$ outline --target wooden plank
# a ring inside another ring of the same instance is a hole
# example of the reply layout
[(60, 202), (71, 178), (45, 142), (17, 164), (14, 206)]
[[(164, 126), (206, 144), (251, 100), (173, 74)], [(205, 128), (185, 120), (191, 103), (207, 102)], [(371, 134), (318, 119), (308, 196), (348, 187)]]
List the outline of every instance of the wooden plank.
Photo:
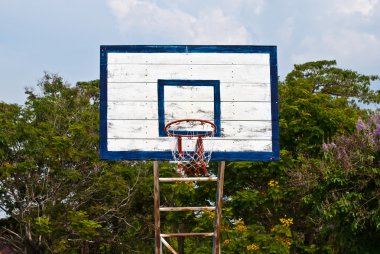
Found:
[[(267, 121), (271, 120), (271, 106), (270, 102), (221, 102), (221, 120), (246, 120), (267, 120)], [(165, 102), (165, 119), (171, 121), (181, 119), (192, 118), (201, 119), (205, 119), (213, 121), (214, 111), (214, 103), (210, 102)]]
[(177, 178), (159, 178), (159, 181), (162, 182), (183, 182), (198, 181), (202, 181), (200, 182), (207, 181), (216, 181), (218, 180), (217, 177), (181, 177)]
[(154, 179), (154, 195), (155, 223), (155, 253), (157, 254), (161, 254), (161, 240), (160, 233), (161, 235), (160, 228), (160, 215), (159, 211), (160, 203), (159, 184), (159, 170), (158, 161), (154, 161), (153, 163)]
[(161, 238), (161, 242), (174, 254), (178, 254), (175, 249), (171, 246), (170, 245), (162, 236)]
[(165, 86), (164, 91), (165, 102), (180, 101), (202, 101), (213, 102), (214, 100), (214, 87), (208, 86)]
[[(271, 106), (270, 102), (221, 102), (221, 121), (232, 120), (271, 120)], [(118, 119), (144, 119), (149, 120), (158, 119), (158, 107), (157, 102), (121, 102), (109, 102), (107, 111), (109, 120)], [(209, 120), (213, 120), (214, 111), (213, 110), (214, 105), (210, 102), (167, 102), (165, 105), (165, 118), (170, 121), (188, 118), (196, 118)]]
[(180, 237), (197, 236), (205, 236), (205, 237), (209, 236), (213, 236), (215, 234), (213, 233), (168, 233), (166, 234), (161, 234), (161, 237)]
[(215, 210), (215, 207), (160, 207), (159, 210), (163, 212), (180, 211), (210, 211)]
[(220, 162), (218, 164), (218, 181), (216, 197), (216, 208), (215, 212), (214, 233), (213, 250), (213, 254), (221, 254), (220, 239), (221, 215), (222, 211), (223, 192), (224, 184), (224, 182), (225, 161)]
[(159, 79), (190, 79), (194, 80), (196, 79), (219, 80), (222, 82), (257, 83), (270, 83), (270, 70), (269, 65), (140, 65), (132, 64), (128, 65), (118, 64), (108, 64), (108, 82), (155, 82)]
[(159, 136), (158, 131), (158, 120), (108, 120), (107, 125), (107, 130), (108, 138), (156, 138)]
[[(166, 138), (160, 138), (156, 139), (107, 139), (108, 150), (111, 151), (171, 151), (172, 143)], [(272, 151), (272, 140), (237, 140), (219, 139), (215, 139), (211, 144), (209, 140), (204, 140), (205, 150), (209, 150), (211, 145), (213, 147), (213, 151), (224, 152), (237, 152), (242, 151), (251, 152), (258, 151), (268, 152)], [(193, 150), (195, 145), (190, 145), (195, 143), (184, 141), (183, 144), (184, 150)], [(185, 149), (188, 147), (190, 149)]]
[(157, 102), (133, 102), (127, 101), (125, 102), (109, 102), (107, 112), (109, 120), (116, 119), (158, 119), (158, 109)]
[[(130, 83), (124, 82), (122, 83), (108, 83), (107, 94), (108, 92), (108, 101), (157, 101), (157, 82), (149, 83)], [(245, 84), (237, 83), (222, 83), (220, 85), (220, 90), (221, 101), (270, 101), (271, 92), (269, 83), (258, 84), (244, 83)], [(181, 88), (174, 86), (165, 86), (165, 101), (213, 101), (213, 88), (208, 86), (201, 87), (191, 86), (182, 86)]]
[(165, 120), (171, 121), (175, 120), (192, 118), (195, 119), (205, 119), (213, 121), (214, 119), (214, 102), (165, 102)]
[(108, 102), (117, 101), (157, 101), (157, 83), (108, 83), (107, 91), (108, 97)]
[(226, 64), (230, 65), (239, 64), (260, 64), (269, 65), (269, 54), (255, 53), (108, 53), (108, 65), (113, 63), (118, 64), (188, 64)]
[(271, 113), (271, 102), (222, 102), (221, 104), (222, 120), (272, 120)]
[(221, 136), (227, 139), (256, 139), (254, 140), (263, 139), (271, 139), (272, 135), (272, 125), (270, 121), (221, 121)]
[[(158, 137), (158, 120), (109, 120), (107, 130), (108, 134), (108, 138), (145, 138), (150, 139)], [(270, 121), (221, 121), (221, 127), (222, 137), (228, 139), (270, 139), (272, 135), (272, 126)], [(182, 130), (187, 129), (187, 127), (183, 126)]]
[(269, 102), (271, 99), (271, 89), (269, 83), (255, 84), (246, 83), (240, 84), (242, 83), (221, 83), (220, 90), (221, 102), (228, 101), (265, 101)]

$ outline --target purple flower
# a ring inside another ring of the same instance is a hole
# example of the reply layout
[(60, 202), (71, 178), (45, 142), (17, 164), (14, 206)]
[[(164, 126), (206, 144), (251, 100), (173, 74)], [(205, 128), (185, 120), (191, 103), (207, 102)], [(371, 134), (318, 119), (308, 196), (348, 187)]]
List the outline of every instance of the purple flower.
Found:
[(379, 122), (379, 115), (375, 114), (371, 115), (371, 116), (368, 124), (371, 125), (377, 125)]
[(329, 144), (324, 143), (323, 145), (322, 143), (322, 150), (326, 152), (330, 150), (335, 149), (337, 147), (335, 143), (333, 142)]
[(367, 128), (367, 127), (364, 123), (361, 118), (359, 118), (357, 124), (356, 125), (356, 129), (359, 130), (363, 130)]
[(376, 128), (374, 133), (376, 134), (374, 135), (380, 136), (380, 124), (376, 124)]

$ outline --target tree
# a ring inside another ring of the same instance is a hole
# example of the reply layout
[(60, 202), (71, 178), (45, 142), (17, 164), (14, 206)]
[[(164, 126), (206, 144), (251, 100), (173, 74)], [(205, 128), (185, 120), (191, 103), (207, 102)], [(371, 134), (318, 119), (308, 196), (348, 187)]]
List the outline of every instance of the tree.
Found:
[[(27, 91), (28, 97), (25, 107), (0, 103), (0, 208), (10, 216), (4, 223), (2, 239), (10, 244), (21, 253), (62, 253), (70, 251), (88, 253), (90, 249), (97, 250), (110, 248), (127, 251), (136, 247), (128, 244), (129, 240), (149, 236), (149, 224), (143, 231), (141, 224), (150, 222), (141, 218), (150, 218), (140, 214), (151, 211), (143, 206), (139, 212), (133, 213), (144, 199), (136, 200), (134, 198), (139, 189), (143, 187), (144, 178), (151, 178), (145, 163), (111, 163), (100, 161), (98, 153), (99, 134), (99, 81), (80, 82), (74, 87), (70, 87), (57, 75), (46, 74), (38, 85), (41, 92)], [(137, 186), (138, 181), (141, 186)]]
[[(240, 162), (228, 164), (226, 172), (225, 192), (229, 199), (224, 205), (232, 208), (233, 219), (242, 219), (248, 227), (252, 226), (263, 227), (266, 234), (270, 234), (272, 228), (278, 224), (280, 219), (286, 215), (295, 220), (291, 228), (293, 233), (292, 242), (293, 250), (302, 253), (309, 253), (317, 250), (314, 244), (318, 236), (313, 225), (309, 224), (311, 208), (303, 203), (306, 194), (305, 187), (295, 187), (297, 182), (303, 180), (310, 184), (312, 179), (308, 179), (309, 175), (303, 169), (304, 165), (322, 156), (322, 144), (331, 141), (339, 135), (353, 133), (358, 117), (367, 117), (367, 112), (358, 107), (357, 101), (365, 103), (378, 103), (380, 94), (370, 89), (371, 82), (378, 80), (379, 76), (370, 76), (359, 74), (354, 71), (338, 68), (335, 61), (319, 61), (296, 65), (294, 69), (279, 86), (280, 108), (280, 134), (281, 160), (277, 163), (244, 163)], [(324, 244), (323, 240), (320, 244)]]
[(380, 170), (379, 166), (380, 160), (380, 117), (373, 114), (367, 123), (359, 119), (354, 133), (335, 138), (334, 142), (323, 144), (324, 155), (322, 159), (309, 161), (301, 169), (293, 172), (298, 176), (298, 181), (294, 181), (298, 188), (303, 189), (303, 204), (310, 209), (308, 216), (309, 227), (315, 230), (315, 242), (320, 252), (324, 251), (328, 253), (376, 253), (380, 247), (378, 240), (380, 236), (380, 206), (379, 202), (380, 192)]
[(296, 65), (293, 71), (288, 74), (284, 82), (280, 83), (280, 127), (281, 143), (282, 149), (288, 150), (296, 155), (302, 154), (313, 155), (319, 154), (322, 143), (330, 141), (334, 136), (353, 131), (357, 118), (366, 114), (357, 106), (357, 102), (367, 103), (378, 103), (380, 100), (380, 92), (371, 90), (371, 82), (379, 80), (379, 76), (363, 75), (351, 70), (346, 70), (336, 67), (336, 61), (318, 61)]
[[(371, 82), (378, 80), (378, 76), (368, 76), (336, 67), (336, 61), (320, 61), (297, 65), (280, 85), (280, 130), (281, 162), (229, 162), (226, 167), (222, 233), (223, 253), (338, 253), (348, 251), (345, 245), (350, 246), (350, 250), (370, 253), (377, 247), (374, 240), (378, 237), (378, 205), (375, 201), (378, 194), (378, 149), (370, 146), (364, 149), (365, 131), (355, 131), (357, 120), (360, 116), (367, 127), (368, 112), (359, 108), (357, 103), (378, 103), (380, 94), (370, 89)], [(99, 81), (81, 82), (70, 88), (58, 75), (46, 74), (39, 83), (39, 91), (27, 91), (28, 99), (24, 106), (0, 103), (0, 206), (10, 217), (0, 220), (0, 242), (5, 242), (21, 253), (152, 253), (154, 237), (152, 164), (148, 162), (112, 162), (100, 161), (98, 153), (99, 131)], [(180, 183), (172, 185), (162, 185), (161, 204), (168, 206), (183, 205), (204, 206), (213, 202), (215, 195), (215, 183), (201, 183), (189, 184)], [(213, 227), (212, 212), (195, 212), (164, 214), (161, 219), (164, 232), (209, 232)], [(211, 250), (211, 239), (188, 238), (185, 242), (175, 241), (170, 243), (184, 253), (205, 253)], [(172, 177), (176, 172), (172, 165), (165, 163), (160, 168), (162, 176)], [(215, 174), (217, 166), (212, 163), (208, 171)], [(343, 162), (337, 154), (347, 152), (347, 157)], [(375, 243), (367, 248), (358, 241)], [(330, 147), (333, 141), (337, 148), (326, 150), (323, 145)], [(379, 123), (372, 120), (372, 134)]]

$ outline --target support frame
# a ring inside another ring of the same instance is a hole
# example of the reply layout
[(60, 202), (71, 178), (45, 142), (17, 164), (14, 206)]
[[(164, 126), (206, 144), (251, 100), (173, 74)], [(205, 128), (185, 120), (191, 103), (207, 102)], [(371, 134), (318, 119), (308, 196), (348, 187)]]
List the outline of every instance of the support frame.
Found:
[[(218, 162), (218, 174), (216, 178), (214, 177), (202, 178), (201, 181), (216, 181), (217, 185), (215, 207), (182, 207), (174, 207), (166, 208), (160, 206), (160, 199), (159, 182), (174, 182), (178, 181), (178, 178), (159, 178), (159, 165), (158, 161), (153, 161), (154, 181), (154, 203), (155, 225), (155, 254), (162, 254), (162, 243), (173, 253), (177, 253), (174, 249), (164, 238), (167, 237), (178, 237), (201, 236), (205, 237), (208, 236), (213, 236), (213, 247), (212, 254), (221, 254), (221, 234), (220, 229), (221, 225), (221, 221), (223, 194), (224, 181), (225, 161)], [(214, 223), (214, 232), (210, 233), (176, 233), (162, 234), (160, 224), (160, 211), (187, 211), (191, 208), (190, 210), (215, 210)], [(182, 181), (198, 181), (201, 179), (198, 177), (188, 177), (181, 180)]]

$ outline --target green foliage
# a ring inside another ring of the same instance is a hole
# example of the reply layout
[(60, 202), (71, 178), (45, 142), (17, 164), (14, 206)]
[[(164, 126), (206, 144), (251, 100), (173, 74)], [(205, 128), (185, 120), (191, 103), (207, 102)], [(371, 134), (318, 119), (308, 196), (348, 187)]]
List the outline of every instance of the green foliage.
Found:
[(41, 235), (48, 235), (52, 233), (52, 226), (48, 217), (44, 216), (42, 216), (34, 219), (35, 226), (35, 230), (36, 234)]
[(356, 98), (359, 101), (367, 104), (372, 103), (380, 103), (380, 92), (371, 90), (371, 82), (379, 80), (379, 76), (375, 75), (364, 75), (351, 70), (346, 70), (336, 67), (336, 60), (328, 61), (322, 61), (310, 62), (294, 66), (294, 70), (287, 75), (285, 83), (301, 86), (315, 94), (327, 94), (334, 98), (343, 98), (349, 101), (350, 104), (355, 105), (355, 102), (350, 99)]
[[(81, 82), (71, 88), (57, 75), (45, 74), (39, 84), (40, 92), (27, 91), (28, 99), (24, 106), (0, 103), (0, 207), (10, 215), (8, 229), (14, 232), (7, 238), (10, 244), (15, 245), (29, 253), (43, 253), (47, 252), (62, 253), (68, 248), (73, 253), (79, 253), (89, 248), (107, 249), (112, 248), (118, 252), (124, 251), (129, 252), (143, 245), (142, 249), (152, 247), (143, 240), (152, 234), (150, 196), (146, 190), (150, 189), (151, 183), (150, 165), (143, 163), (111, 163), (100, 161), (98, 153), (99, 133), (99, 81)], [(19, 227), (11, 226), (14, 220)], [(134, 239), (134, 245), (129, 243)]]
[(310, 155), (314, 155), (318, 153), (323, 142), (328, 142), (336, 135), (342, 134), (353, 131), (356, 121), (360, 115), (365, 114), (357, 108), (356, 100), (363, 103), (378, 103), (380, 99), (380, 93), (370, 89), (371, 81), (379, 80), (379, 76), (370, 76), (359, 74), (354, 71), (337, 68), (335, 61), (318, 61), (299, 65), (295, 65), (295, 69), (288, 74), (284, 82), (280, 84), (279, 90), (280, 96), (280, 116), (281, 142), (282, 148), (295, 153), (295, 154), (306, 153)]
[(333, 143), (323, 145), (324, 155), (322, 159), (317, 162), (317, 168), (312, 164), (307, 165), (308, 174), (319, 175), (314, 178), (315, 183), (307, 190), (309, 197), (303, 202), (310, 207), (311, 211), (310, 215), (315, 227), (321, 229), (318, 233), (320, 243), (326, 241), (325, 245), (329, 246), (328, 253), (376, 253), (380, 245), (377, 240), (380, 236), (380, 205), (378, 201), (380, 194), (380, 172), (379, 167), (380, 159), (379, 155), (380, 149), (380, 121), (378, 115), (373, 115), (367, 124), (360, 120), (354, 133), (336, 138)]
[[(280, 84), (280, 128), (281, 160), (277, 162), (235, 162), (227, 164), (223, 200), (222, 253), (377, 253), (380, 226), (379, 189), (379, 122), (377, 116), (368, 117), (368, 112), (358, 108), (357, 103), (379, 103), (379, 92), (370, 90), (371, 83), (379, 78), (336, 67), (336, 61), (320, 61), (297, 65)], [(24, 106), (0, 103), (0, 206), (10, 217), (0, 221), (2, 239), (21, 253), (152, 253), (154, 244), (153, 189), (152, 162), (108, 162), (99, 160), (99, 81), (81, 82), (71, 87), (59, 76), (46, 73), (38, 85), (39, 91), (27, 91), (28, 98)], [(161, 184), (161, 206), (199, 206), (212, 205), (215, 201), (215, 183), (211, 182), (178, 183), (174, 184)], [(161, 232), (213, 232), (214, 212), (194, 212), (161, 213)], [(212, 238), (171, 238), (169, 243), (181, 253), (211, 253)], [(161, 177), (177, 177), (174, 164), (160, 163)], [(208, 172), (216, 174), (217, 164), (212, 162)], [(357, 118), (370, 119), (358, 123)]]
[(290, 227), (291, 224), (277, 224), (267, 231), (264, 226), (252, 224), (252, 225), (246, 226), (242, 220), (235, 220), (230, 227), (224, 230), (223, 251), (226, 253), (284, 253), (282, 254), (290, 253), (290, 247), (292, 243), (292, 235)]
[(68, 219), (70, 227), (74, 235), (77, 235), (80, 239), (87, 240), (93, 239), (94, 237), (98, 235), (98, 228), (99, 228), (103, 227), (98, 223), (94, 221), (88, 219), (88, 214), (84, 211), (69, 211), (68, 214)]

